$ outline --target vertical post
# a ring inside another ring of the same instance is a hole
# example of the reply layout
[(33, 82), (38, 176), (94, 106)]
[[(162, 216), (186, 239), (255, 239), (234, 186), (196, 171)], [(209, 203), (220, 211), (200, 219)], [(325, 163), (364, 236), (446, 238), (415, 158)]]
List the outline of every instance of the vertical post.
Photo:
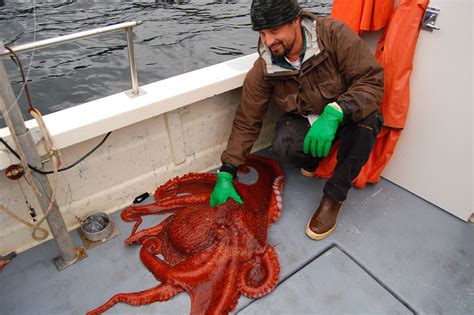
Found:
[(130, 69), (131, 73), (132, 89), (132, 96), (138, 96), (139, 94), (138, 78), (137, 73), (137, 72), (134, 49), (133, 36), (133, 29), (132, 27), (128, 27), (127, 29), (126, 27), (127, 39), (127, 43), (129, 58)]
[[(9, 81), (3, 62), (0, 59), (0, 96), (3, 100), (4, 110), (7, 111), (13, 123), (13, 130), (9, 130), (17, 135), (22, 148), (25, 153), (29, 164), (41, 169), (41, 158), (37, 150), (33, 140), (31, 134), (25, 125), (23, 117), (18, 105)], [(59, 250), (60, 256), (55, 259), (56, 267), (61, 270), (77, 261), (79, 257), (78, 253), (69, 234), (64, 220), (56, 204), (55, 203), (47, 219), (48, 224)], [(33, 173), (37, 186), (42, 191), (42, 196), (36, 196), (44, 214), (50, 203), (49, 196), (51, 196), (51, 186), (46, 175)]]

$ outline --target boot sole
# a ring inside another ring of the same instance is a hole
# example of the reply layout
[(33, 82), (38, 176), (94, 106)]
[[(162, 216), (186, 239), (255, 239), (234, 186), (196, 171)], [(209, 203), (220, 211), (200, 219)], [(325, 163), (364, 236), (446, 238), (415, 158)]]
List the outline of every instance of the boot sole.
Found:
[(320, 234), (316, 233), (310, 229), (309, 224), (311, 220), (310, 220), (307, 225), (306, 228), (306, 235), (310, 238), (314, 240), (321, 240), (325, 238), (331, 234), (335, 228), (337, 224), (335, 225), (330, 229), (326, 232)]
[(301, 175), (305, 176), (306, 177), (315, 177), (314, 172), (311, 172), (306, 170), (302, 168), (300, 170)]

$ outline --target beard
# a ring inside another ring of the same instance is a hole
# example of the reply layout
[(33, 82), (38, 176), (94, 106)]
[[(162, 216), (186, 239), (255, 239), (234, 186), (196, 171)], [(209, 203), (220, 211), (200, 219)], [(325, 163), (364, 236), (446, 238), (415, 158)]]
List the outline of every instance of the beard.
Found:
[(275, 40), (275, 42), (269, 47), (273, 55), (278, 58), (283, 58), (288, 55), (291, 50), (291, 47), (287, 47), (290, 46), (279, 40)]

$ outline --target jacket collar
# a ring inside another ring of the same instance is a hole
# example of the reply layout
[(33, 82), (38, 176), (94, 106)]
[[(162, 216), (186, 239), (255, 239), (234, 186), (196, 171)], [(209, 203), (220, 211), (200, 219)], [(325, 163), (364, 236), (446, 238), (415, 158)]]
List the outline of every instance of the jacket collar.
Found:
[[(303, 61), (302, 62), (302, 68), (304, 63), (304, 62), (317, 55), (321, 52), (321, 50), (318, 44), (318, 40), (316, 30), (316, 19), (311, 16), (311, 15), (303, 13), (301, 25), (302, 25), (303, 36), (305, 37), (306, 47)], [(293, 70), (282, 67), (279, 65), (272, 62), (272, 55), (270, 49), (263, 44), (259, 39), (258, 47), (258, 51), (261, 58), (265, 61), (266, 67), (266, 75), (283, 75), (296, 74), (300, 71), (296, 70)]]

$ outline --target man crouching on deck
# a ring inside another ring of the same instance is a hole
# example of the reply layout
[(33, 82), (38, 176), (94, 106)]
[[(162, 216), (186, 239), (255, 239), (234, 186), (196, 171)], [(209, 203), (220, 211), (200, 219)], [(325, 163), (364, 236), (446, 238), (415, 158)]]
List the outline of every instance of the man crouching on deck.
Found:
[(241, 102), (236, 112), (227, 148), (221, 156), (222, 166), (217, 174), (218, 179), (211, 197), (211, 206), (222, 205), (229, 197), (243, 203), (232, 184), (238, 167), (243, 163), (260, 133), (263, 119), (272, 96), (286, 113), (278, 120), (271, 150), (278, 158), (289, 162), (300, 168), (303, 175), (312, 176), (320, 160), (325, 157), (336, 140), (341, 141), (333, 176), (326, 182), (320, 204), (307, 224), (306, 233), (311, 239), (320, 240), (328, 236), (335, 228), (338, 214), (353, 182), (368, 159), (383, 122), (379, 107), (383, 94), (383, 70), (365, 44), (343, 23), (327, 17), (318, 17), (303, 11), (296, 0), (253, 0), (250, 12), (253, 30), (259, 32), (258, 58), (244, 80)]

